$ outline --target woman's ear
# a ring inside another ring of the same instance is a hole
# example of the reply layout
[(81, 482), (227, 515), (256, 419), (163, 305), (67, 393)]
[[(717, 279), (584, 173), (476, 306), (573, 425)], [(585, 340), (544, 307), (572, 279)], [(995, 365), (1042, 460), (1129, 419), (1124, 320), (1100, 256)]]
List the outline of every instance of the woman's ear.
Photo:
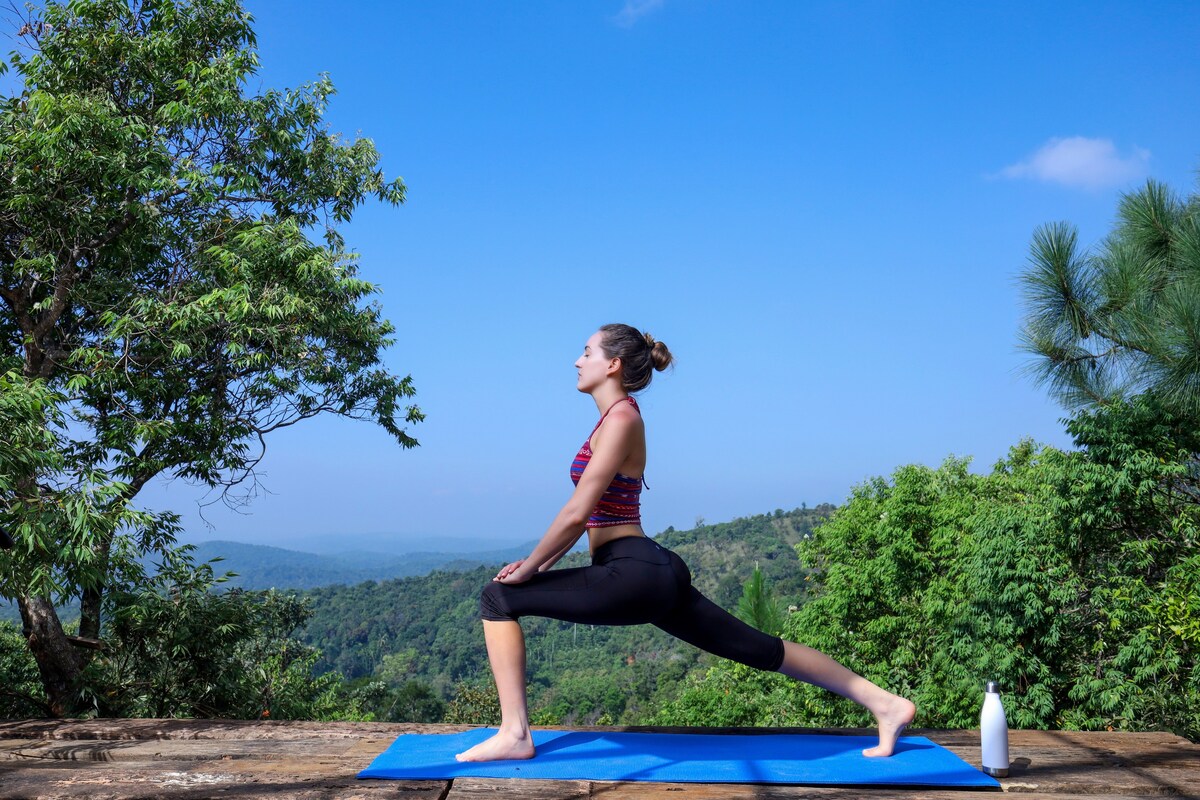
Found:
[(621, 361), (619, 357), (615, 357), (611, 358), (606, 370), (606, 375), (614, 375), (621, 369)]

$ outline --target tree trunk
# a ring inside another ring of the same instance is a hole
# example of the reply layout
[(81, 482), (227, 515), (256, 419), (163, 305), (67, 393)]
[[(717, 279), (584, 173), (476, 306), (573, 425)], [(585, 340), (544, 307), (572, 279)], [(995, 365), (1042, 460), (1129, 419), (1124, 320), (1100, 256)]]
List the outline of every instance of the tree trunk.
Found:
[(98, 588), (87, 588), (81, 594), (81, 613), (79, 634), (81, 638), (98, 640), (100, 636), (101, 618), (101, 610), (103, 595), (102, 590)]
[(75, 693), (81, 673), (81, 661), (64, 633), (59, 619), (52, 603), (46, 597), (18, 597), (18, 603), (23, 623), (23, 630), (29, 647), (36, 660), (43, 685), (47, 695), (51, 712), (57, 717), (69, 716), (76, 707)]

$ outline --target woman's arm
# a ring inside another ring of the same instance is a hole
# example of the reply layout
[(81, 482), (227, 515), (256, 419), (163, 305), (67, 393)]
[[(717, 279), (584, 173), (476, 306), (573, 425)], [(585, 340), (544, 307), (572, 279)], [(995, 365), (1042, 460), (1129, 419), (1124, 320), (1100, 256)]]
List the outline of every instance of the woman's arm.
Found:
[(620, 414), (614, 412), (603, 422), (604, 434), (599, 446), (593, 447), (592, 456), (569, 500), (560, 511), (538, 544), (521, 565), (504, 576), (498, 575), (497, 580), (512, 584), (523, 582), (541, 569), (548, 569), (572, 547), (586, 529), (586, 522), (641, 435), (642, 423), (636, 412)]
[[(552, 568), (556, 562), (562, 558), (574, 545), (578, 538), (574, 539), (548, 560), (541, 565), (536, 571), (543, 572)], [(522, 566), (528, 559), (521, 559), (504, 566), (497, 574), (496, 579), (501, 581)]]
[(537, 571), (542, 572), (549, 570), (563, 557), (573, 548), (574, 544), (578, 541), (578, 536), (576, 539), (564, 547), (557, 553), (548, 560), (538, 567)]

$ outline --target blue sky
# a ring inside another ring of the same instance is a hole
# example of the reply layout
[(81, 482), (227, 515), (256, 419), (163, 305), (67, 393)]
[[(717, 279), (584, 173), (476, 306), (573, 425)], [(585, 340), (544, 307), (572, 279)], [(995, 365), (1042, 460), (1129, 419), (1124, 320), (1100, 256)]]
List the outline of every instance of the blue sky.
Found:
[(602, 323), (621, 320), (650, 331), (671, 346), (679, 362), (642, 396), (650, 447), (643, 520), (648, 531), (847, 499), (853, 485), (911, 462), (935, 466), (954, 453), (985, 471), (1022, 437), (1067, 447), (1060, 409), (1023, 376), (1015, 338), (1022, 312), (1017, 280), (1036, 226), (1061, 219), (1077, 224), (1083, 242), (1096, 243), (1109, 229), (1119, 195), (1153, 177), (1190, 192), (1200, 163), (1200, 5), (1193, 3), (748, 3), (698, 0), (557, 2), (252, 2), (262, 64), (259, 89), (295, 87), (327, 71), (339, 90), (327, 114), (332, 130), (374, 139), (388, 175), (404, 177), (410, 193), (404, 207), (365, 206), (345, 232), (398, 335), (386, 363), (413, 378), (429, 420), (413, 429), (422, 447), (403, 452), (369, 425), (328, 419), (280, 432), (269, 441), (262, 494), (241, 514), (210, 506), (201, 522), (193, 487), (155, 485), (142, 494), (147, 504), (183, 512), (190, 540), (221, 538), (322, 551), (366, 541), (382, 549), (417, 538), (433, 549), (447, 536), (519, 541), (539, 537), (570, 492), (568, 462), (598, 416), (590, 399), (575, 392), (573, 363), (584, 341)]

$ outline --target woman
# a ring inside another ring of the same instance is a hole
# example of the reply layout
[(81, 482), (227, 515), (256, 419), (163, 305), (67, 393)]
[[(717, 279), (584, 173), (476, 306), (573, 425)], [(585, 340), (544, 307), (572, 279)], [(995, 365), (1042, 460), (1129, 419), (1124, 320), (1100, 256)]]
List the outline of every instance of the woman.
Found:
[[(640, 525), (639, 499), (647, 456), (643, 421), (632, 394), (648, 386), (653, 370), (665, 370), (673, 358), (665, 345), (627, 325), (607, 324), (589, 338), (575, 366), (578, 371), (577, 389), (593, 398), (602, 417), (570, 466), (576, 489), (529, 557), (503, 567), (482, 594), (481, 611), (488, 654), (499, 694), (502, 722), (496, 735), (456, 756), (460, 762), (531, 758), (536, 754), (527, 719), (524, 636), (517, 620), (520, 616), (534, 615), (587, 624), (623, 625), (649, 623), (704, 650), (765, 670), (777, 671), (847, 697), (870, 709), (878, 722), (879, 744), (862, 752), (868, 756), (890, 756), (901, 731), (914, 719), (916, 707), (909, 701), (886, 691), (811, 648), (757, 631), (708, 600), (690, 585), (690, 573), (680, 557), (646, 537)], [(592, 566), (548, 572), (585, 531), (589, 534)]]

